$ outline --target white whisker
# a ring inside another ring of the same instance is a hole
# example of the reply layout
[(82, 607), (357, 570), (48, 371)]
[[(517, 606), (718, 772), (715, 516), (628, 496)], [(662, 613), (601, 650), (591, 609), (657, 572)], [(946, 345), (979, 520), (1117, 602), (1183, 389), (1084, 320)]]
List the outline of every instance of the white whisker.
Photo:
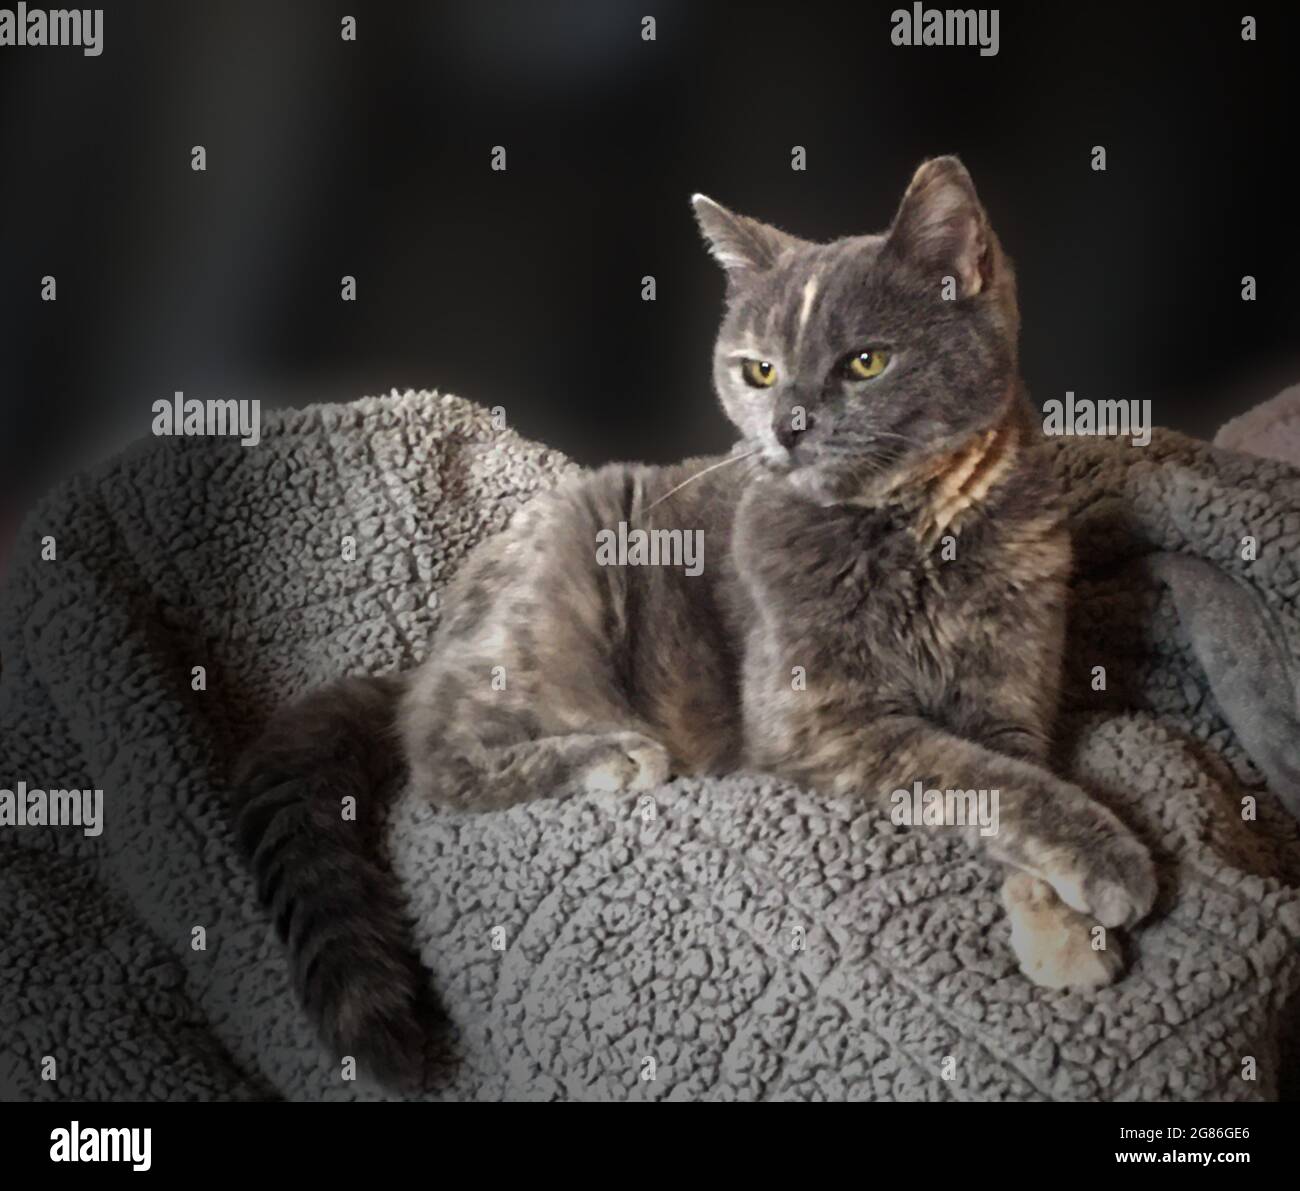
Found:
[(658, 505), (685, 487), (713, 471), (730, 464), (742, 461), (759, 453), (763, 449), (759, 447), (737, 456), (730, 456), (706, 467), (688, 477), (644, 508), (641, 512), (643, 516)]

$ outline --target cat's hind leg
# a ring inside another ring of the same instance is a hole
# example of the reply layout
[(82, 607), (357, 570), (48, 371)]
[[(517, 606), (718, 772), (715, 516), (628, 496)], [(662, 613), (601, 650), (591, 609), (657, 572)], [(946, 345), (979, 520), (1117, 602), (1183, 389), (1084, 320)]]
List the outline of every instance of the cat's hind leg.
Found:
[(470, 810), (495, 810), (562, 793), (645, 789), (692, 764), (692, 750), (679, 751), (673, 710), (686, 700), (662, 672), (684, 670), (663, 660), (699, 646), (696, 634), (668, 635), (664, 627), (696, 611), (679, 579), (674, 585), (659, 568), (606, 565), (597, 547), (601, 533), (631, 517), (644, 481), (641, 469), (611, 466), (525, 505), (504, 533), (484, 544), (465, 565), (446, 594), (442, 624), (429, 659), (413, 674), (398, 715), (398, 733), (416, 791), (436, 804)]

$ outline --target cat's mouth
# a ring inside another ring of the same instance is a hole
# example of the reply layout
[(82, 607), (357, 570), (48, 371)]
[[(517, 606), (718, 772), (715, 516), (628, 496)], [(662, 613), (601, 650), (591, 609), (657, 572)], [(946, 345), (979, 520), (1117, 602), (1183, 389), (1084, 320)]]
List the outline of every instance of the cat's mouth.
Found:
[(830, 465), (824, 452), (811, 445), (798, 444), (789, 449), (773, 444), (763, 446), (758, 458), (763, 473), (788, 485), (795, 491), (817, 503), (828, 505), (838, 503), (844, 493), (855, 489), (852, 480), (844, 471), (843, 460), (839, 460), (839, 466)]
[[(836, 457), (834, 452), (828, 452), (821, 443), (798, 443), (788, 448), (774, 442), (763, 443), (759, 459), (765, 469), (775, 475), (787, 476), (797, 472), (809, 471), (827, 466)], [(840, 458), (839, 463), (845, 463), (846, 459)]]
[(794, 471), (816, 465), (825, 456), (818, 443), (798, 442), (788, 448), (772, 438), (763, 437), (758, 442), (758, 458), (761, 465), (765, 470), (778, 475), (787, 475)]
[(791, 457), (790, 453), (781, 447), (765, 446), (757, 457), (761, 467), (772, 474), (783, 475), (788, 474), (797, 464)]
[(888, 490), (890, 478), (907, 469), (908, 463), (885, 445), (877, 443), (869, 450), (840, 450), (822, 441), (813, 441), (786, 448), (776, 444), (766, 445), (757, 457), (764, 473), (782, 480), (803, 496), (823, 505), (858, 502), (872, 492)]

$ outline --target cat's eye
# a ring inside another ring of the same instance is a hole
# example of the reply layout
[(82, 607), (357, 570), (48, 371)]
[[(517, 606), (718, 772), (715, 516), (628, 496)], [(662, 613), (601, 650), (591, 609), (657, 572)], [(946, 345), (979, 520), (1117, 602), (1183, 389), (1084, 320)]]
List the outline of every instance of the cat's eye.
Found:
[(846, 376), (855, 380), (868, 380), (880, 375), (889, 364), (889, 352), (879, 349), (859, 351), (845, 358), (842, 367)]
[(777, 378), (777, 371), (774, 365), (769, 362), (752, 359), (745, 359), (742, 363), (742, 374), (744, 379), (751, 387), (762, 388), (772, 387)]

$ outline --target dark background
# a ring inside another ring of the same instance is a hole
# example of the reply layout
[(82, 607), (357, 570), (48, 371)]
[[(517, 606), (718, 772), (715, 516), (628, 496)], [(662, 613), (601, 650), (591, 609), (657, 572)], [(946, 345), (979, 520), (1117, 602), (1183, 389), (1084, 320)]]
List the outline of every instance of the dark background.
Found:
[[(696, 189), (812, 239), (884, 228), (915, 165), (925, 156), (954, 151), (965, 159), (1021, 276), (1025, 373), (1035, 397), (1151, 398), (1157, 421), (1209, 437), (1222, 421), (1300, 379), (1300, 311), (1288, 292), (1299, 266), (1294, 168), (1296, 16), (1251, 4), (1261, 40), (1240, 41), (1241, 8), (1227, 5), (1001, 5), (1000, 52), (892, 46), (889, 4), (730, 4), (660, 0), (402, 3), (105, 3), (103, 56), (68, 49), (0, 47), (0, 547), (24, 507), (51, 481), (149, 431), (152, 402), (181, 388), (190, 397), (258, 397), (273, 404), (345, 399), (405, 387), (439, 388), (507, 409), (511, 424), (590, 463), (620, 456), (662, 461), (727, 445), (707, 377), (723, 281), (698, 242), (687, 199)], [(358, 277), (358, 302), (339, 300), (342, 274)], [(40, 276), (57, 276), (58, 302), (40, 301)], [(1258, 277), (1259, 301), (1240, 301), (1240, 277)], [(358, 17), (358, 42), (339, 39), (342, 15)], [(1090, 170), (1091, 146), (1107, 147), (1108, 172)], [(642, 275), (657, 277), (658, 301), (640, 301)], [(790, 170), (792, 145), (807, 147), (807, 172)], [(207, 173), (190, 170), (193, 145), (207, 147)], [(656, 16), (658, 40), (641, 41), (641, 16)], [(496, 144), (509, 152), (505, 174), (488, 168)]]

